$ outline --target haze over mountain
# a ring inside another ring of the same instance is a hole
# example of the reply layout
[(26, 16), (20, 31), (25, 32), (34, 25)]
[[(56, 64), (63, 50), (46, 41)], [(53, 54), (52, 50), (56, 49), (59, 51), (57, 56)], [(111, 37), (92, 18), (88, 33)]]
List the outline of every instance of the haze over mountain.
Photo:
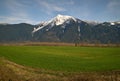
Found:
[(24, 23), (18, 24), (0, 24), (0, 42), (16, 42), (31, 41), (48, 42), (61, 42), (78, 43), (84, 43), (82, 42), (89, 43), (120, 43), (120, 21), (114, 22), (106, 22), (100, 23), (96, 22), (84, 21), (74, 17), (66, 15), (62, 15), (58, 14), (57, 16), (48, 21), (42, 22), (36, 25), (32, 25)]

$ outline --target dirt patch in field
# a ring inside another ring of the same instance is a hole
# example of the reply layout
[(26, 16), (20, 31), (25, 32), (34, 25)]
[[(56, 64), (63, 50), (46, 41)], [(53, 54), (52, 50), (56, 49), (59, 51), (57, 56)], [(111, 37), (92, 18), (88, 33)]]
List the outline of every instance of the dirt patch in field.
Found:
[(55, 71), (45, 70), (37, 68), (33, 68), (20, 65), (17, 64), (13, 62), (7, 60), (3, 58), (0, 58), (0, 81), (120, 81), (120, 71), (116, 71), (100, 72), (78, 72), (72, 73), (74, 72), (70, 73), (72, 72), (65, 72)]
[(0, 46), (76, 46), (89, 47), (120, 47), (120, 44), (101, 44), (97, 43), (99, 44), (91, 43), (78, 43), (80, 44), (72, 43), (58, 42), (8, 42), (10, 43), (6, 42), (2, 42), (4, 43), (0, 43)]

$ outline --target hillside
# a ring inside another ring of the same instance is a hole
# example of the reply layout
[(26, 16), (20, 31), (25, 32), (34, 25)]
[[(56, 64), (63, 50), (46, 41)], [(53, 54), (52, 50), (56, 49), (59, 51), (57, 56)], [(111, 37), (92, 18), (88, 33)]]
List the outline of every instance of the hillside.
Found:
[(7, 24), (3, 25), (5, 24), (0, 24), (0, 42), (17, 42), (26, 41), (30, 41), (32, 39), (31, 32), (32, 31), (34, 26), (29, 24), (23, 23), (19, 23), (21, 24)]
[(118, 22), (105, 22), (101, 23), (84, 21), (77, 18), (71, 17), (73, 16), (62, 15), (58, 15), (52, 19), (48, 21), (42, 22), (36, 25), (32, 25), (24, 23), (18, 24), (0, 24), (0, 42), (20, 42), (29, 41), (46, 42), (59, 42), (76, 43), (106, 43), (106, 44), (110, 43), (114, 43), (119, 44), (120, 42), (120, 23)]

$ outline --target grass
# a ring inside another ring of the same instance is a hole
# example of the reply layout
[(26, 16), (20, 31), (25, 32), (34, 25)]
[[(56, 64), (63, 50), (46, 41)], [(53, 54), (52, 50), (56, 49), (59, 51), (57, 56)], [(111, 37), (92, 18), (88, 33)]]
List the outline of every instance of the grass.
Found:
[(113, 71), (97, 72), (81, 72), (73, 73), (69, 72), (69, 73), (58, 71), (59, 72), (53, 71), (48, 71), (40, 69), (32, 68), (20, 65), (10, 61), (3, 58), (0, 58), (0, 60), (2, 64), (0, 64), (0, 81), (99, 81), (97, 80), (102, 81), (120, 81), (120, 71)]
[(89, 71), (103, 71), (116, 70), (120, 70), (120, 48), (116, 47), (81, 47), (63, 46), (0, 46), (0, 57), (3, 57), (8, 59), (9, 60), (22, 65), (29, 66), (33, 67), (38, 68), (49, 70), (62, 71), (74, 72)]

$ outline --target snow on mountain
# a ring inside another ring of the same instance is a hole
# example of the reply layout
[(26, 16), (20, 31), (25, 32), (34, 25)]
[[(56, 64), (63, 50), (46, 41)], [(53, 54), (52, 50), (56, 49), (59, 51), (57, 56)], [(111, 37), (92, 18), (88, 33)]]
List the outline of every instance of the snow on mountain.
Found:
[[(53, 19), (53, 21), (56, 25), (60, 25), (63, 24), (64, 22), (69, 23), (69, 21), (68, 20), (70, 20), (70, 19), (74, 20), (76, 22), (77, 20), (73, 17), (72, 16), (67, 16), (67, 15), (60, 15), (59, 13), (57, 16)], [(67, 21), (67, 22), (66, 22)]]
[(38, 28), (33, 28), (35, 29), (31, 32), (33, 33), (43, 28), (45, 26), (39, 26)]
[[(64, 25), (62, 24), (67, 23), (65, 24), (69, 24), (71, 19), (72, 20), (75, 22), (77, 21), (76, 18), (72, 17), (73, 16), (62, 15), (58, 14), (58, 15), (49, 21), (43, 22), (37, 25), (40, 27), (36, 28), (33, 28), (35, 29), (31, 32), (34, 33), (43, 28), (46, 26), (50, 25), (50, 29), (51, 28), (56, 25), (56, 26), (61, 25), (63, 25), (62, 28), (63, 27), (64, 29)], [(48, 28), (48, 30), (49, 30), (49, 29)]]
[(116, 24), (120, 24), (120, 21), (115, 21), (117, 22), (113, 22)]
[(116, 22), (119, 24), (120, 24), (120, 22)]
[[(47, 27), (46, 30), (46, 31), (50, 31), (48, 30), (52, 28), (52, 27), (61, 25), (62, 28), (65, 28), (67, 24), (71, 23), (71, 21), (79, 23), (81, 23), (82, 21), (78, 19), (71, 16), (66, 15), (62, 15), (58, 14), (57, 16), (50, 20), (45, 22), (41, 22), (41, 23), (37, 25), (37, 29), (36, 26), (32, 32), (32, 34), (33, 34), (38, 31), (45, 27)], [(120, 22), (112, 22), (102, 23), (95, 21), (83, 21), (87, 23), (85, 24), (88, 24), (94, 26), (100, 24), (104, 25), (108, 24), (110, 26), (111, 25), (120, 24)], [(80, 28), (78, 28), (78, 31), (80, 31)]]
[(114, 22), (110, 22), (109, 21), (110, 25), (115, 25), (120, 24), (120, 21), (116, 21)]
[(79, 34), (78, 36), (80, 37), (81, 36), (80, 31), (80, 26), (78, 26), (78, 30)]
[(35, 28), (34, 26), (34, 31), (33, 29), (32, 34), (43, 28), (49, 24), (49, 22), (40, 22), (42, 23), (38, 24), (38, 28)]
[(111, 25), (115, 25), (115, 23), (114, 22), (110, 22)]

